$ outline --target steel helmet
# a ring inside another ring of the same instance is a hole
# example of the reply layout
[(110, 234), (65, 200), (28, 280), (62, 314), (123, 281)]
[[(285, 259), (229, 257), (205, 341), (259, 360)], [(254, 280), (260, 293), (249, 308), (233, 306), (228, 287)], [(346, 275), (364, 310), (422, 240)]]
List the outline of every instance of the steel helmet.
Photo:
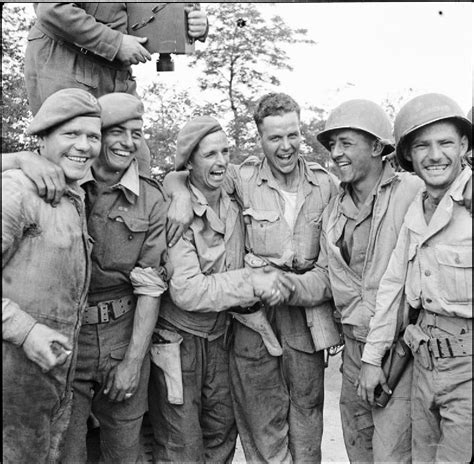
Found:
[(378, 105), (370, 100), (360, 99), (353, 99), (345, 102), (338, 106), (330, 113), (325, 125), (325, 129), (317, 135), (317, 139), (325, 148), (329, 150), (329, 136), (332, 131), (340, 129), (351, 129), (363, 131), (368, 133), (380, 140), (384, 146), (382, 155), (387, 155), (394, 150), (391, 123), (385, 111)]
[(457, 121), (461, 130), (468, 138), (470, 149), (472, 136), (472, 123), (465, 116), (458, 104), (450, 98), (441, 94), (431, 93), (419, 96), (412, 99), (401, 108), (395, 119), (394, 129), (394, 133), (396, 145), (396, 156), (401, 167), (407, 171), (413, 172), (413, 164), (405, 157), (406, 145), (406, 137), (418, 129), (435, 122), (447, 119), (453, 119)]

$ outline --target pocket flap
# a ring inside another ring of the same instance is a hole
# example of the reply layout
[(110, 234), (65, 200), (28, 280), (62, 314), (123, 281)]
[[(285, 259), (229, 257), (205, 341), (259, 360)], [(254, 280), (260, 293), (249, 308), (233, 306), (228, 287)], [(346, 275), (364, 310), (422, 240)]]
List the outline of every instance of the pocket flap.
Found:
[(277, 211), (271, 210), (256, 210), (252, 208), (247, 209), (243, 211), (243, 216), (250, 216), (256, 220), (257, 221), (261, 221), (276, 222), (280, 217), (279, 213)]
[(315, 349), (309, 334), (293, 334), (286, 337), (286, 341), (289, 346), (294, 349), (298, 351), (307, 353), (311, 354), (315, 352)]
[(149, 223), (148, 219), (139, 218), (126, 215), (123, 211), (113, 211), (108, 214), (109, 219), (119, 222), (124, 223), (130, 231), (135, 232), (146, 232), (149, 228)]
[(435, 247), (435, 252), (438, 262), (441, 264), (454, 267), (467, 268), (472, 267), (472, 249), (469, 247), (441, 246), (439, 245)]
[(121, 346), (115, 347), (111, 350), (110, 355), (111, 358), (117, 360), (123, 360), (128, 347), (128, 343), (126, 344)]

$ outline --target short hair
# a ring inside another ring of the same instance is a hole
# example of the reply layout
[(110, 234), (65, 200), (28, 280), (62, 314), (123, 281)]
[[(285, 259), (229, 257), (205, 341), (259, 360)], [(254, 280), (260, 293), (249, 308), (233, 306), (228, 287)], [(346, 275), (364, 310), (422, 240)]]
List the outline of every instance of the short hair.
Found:
[(282, 115), (286, 113), (296, 112), (299, 120), (300, 116), (300, 108), (296, 101), (288, 95), (284, 93), (268, 93), (259, 99), (254, 110), (253, 117), (259, 131), (264, 118), (268, 116)]

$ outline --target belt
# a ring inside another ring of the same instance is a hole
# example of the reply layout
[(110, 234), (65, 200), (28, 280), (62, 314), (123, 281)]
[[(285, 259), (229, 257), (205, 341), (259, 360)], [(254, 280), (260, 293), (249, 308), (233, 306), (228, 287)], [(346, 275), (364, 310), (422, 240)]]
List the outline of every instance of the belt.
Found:
[(77, 46), (61, 37), (48, 30), (46, 26), (39, 21), (36, 21), (35, 25), (37, 28), (51, 39), (59, 43), (65, 47), (69, 49), (75, 53), (85, 55), (91, 60), (95, 62), (100, 65), (108, 67), (118, 71), (128, 70), (129, 66), (123, 64), (117, 60), (110, 61), (95, 53), (85, 48)]
[(429, 338), (428, 345), (429, 349), (435, 358), (448, 358), (464, 356), (472, 356), (472, 340), (469, 335), (468, 337), (457, 337), (435, 338)]
[(108, 323), (112, 319), (114, 320), (119, 318), (123, 315), (131, 310), (135, 307), (135, 297), (132, 295), (128, 295), (117, 299), (104, 301), (100, 302), (93, 306), (86, 307), (83, 314), (82, 323), (83, 325)]
[(426, 326), (436, 327), (449, 333), (456, 336), (472, 332), (472, 319), (464, 318), (456, 316), (445, 316), (423, 309), (420, 315), (420, 321)]

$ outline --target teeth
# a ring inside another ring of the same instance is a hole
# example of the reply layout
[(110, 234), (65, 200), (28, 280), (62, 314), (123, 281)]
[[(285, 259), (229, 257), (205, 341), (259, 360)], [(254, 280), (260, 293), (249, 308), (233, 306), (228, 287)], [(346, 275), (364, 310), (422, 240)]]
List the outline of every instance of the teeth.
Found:
[(79, 163), (84, 164), (87, 162), (88, 158), (85, 157), (71, 156), (70, 155), (66, 157), (71, 161)]
[(438, 165), (434, 166), (428, 166), (424, 169), (431, 171), (440, 171), (444, 170), (449, 166), (447, 165)]
[(118, 150), (114, 150), (113, 153), (119, 156), (124, 157), (128, 157), (130, 154), (130, 152), (126, 151)]

